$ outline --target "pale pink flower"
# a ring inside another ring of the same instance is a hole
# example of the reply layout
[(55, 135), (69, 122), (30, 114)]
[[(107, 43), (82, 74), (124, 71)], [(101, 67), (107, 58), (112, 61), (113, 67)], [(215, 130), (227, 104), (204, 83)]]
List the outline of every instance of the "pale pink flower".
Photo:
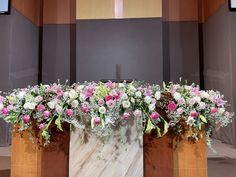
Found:
[(87, 103), (82, 103), (82, 110), (84, 113), (88, 113), (89, 112), (89, 108)]
[(44, 130), (46, 127), (46, 125), (42, 123), (39, 125), (39, 129), (42, 130)]
[(124, 119), (128, 119), (130, 117), (130, 113), (124, 113), (123, 116)]
[(65, 111), (67, 116), (71, 117), (73, 114), (73, 110), (72, 109), (68, 109)]
[(96, 117), (94, 120), (95, 124), (99, 125), (101, 121), (100, 118), (101, 117)]
[(45, 118), (48, 118), (50, 116), (50, 112), (48, 111), (44, 111), (43, 114)]
[(3, 108), (1, 111), (4, 116), (7, 116), (9, 114), (9, 110), (7, 108)]
[(100, 106), (103, 106), (105, 102), (103, 99), (100, 99), (98, 102), (99, 107)]
[(24, 115), (23, 117), (23, 121), (25, 124), (29, 122), (30, 120), (30, 116), (28, 115)]
[(183, 108), (179, 108), (178, 107), (177, 112), (179, 115), (183, 114), (184, 111)]
[(115, 101), (111, 100), (110, 100), (106, 102), (107, 107), (111, 109), (114, 108), (115, 104)]
[(196, 103), (196, 100), (192, 98), (189, 100), (189, 105), (192, 106)]
[(184, 105), (185, 103), (185, 99), (184, 98), (180, 98), (179, 100), (178, 98), (178, 104), (180, 105)]
[(43, 112), (45, 110), (45, 106), (41, 104), (39, 105), (38, 105), (36, 109), (38, 110), (36, 111)]

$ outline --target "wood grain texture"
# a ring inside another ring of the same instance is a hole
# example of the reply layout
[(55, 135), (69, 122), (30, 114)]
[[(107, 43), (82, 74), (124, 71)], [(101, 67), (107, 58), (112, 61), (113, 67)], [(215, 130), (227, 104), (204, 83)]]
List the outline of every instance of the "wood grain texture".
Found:
[(66, 131), (64, 135), (62, 135), (60, 141), (52, 142), (48, 147), (39, 149), (38, 146), (32, 144), (29, 140), (28, 134), (24, 133), (22, 138), (17, 134), (13, 133), (12, 138), (12, 148), (11, 171), (11, 177), (68, 177), (69, 162), (68, 157), (69, 159), (69, 131)]
[(200, 140), (197, 144), (192, 144), (184, 140), (179, 143), (177, 148), (172, 147), (173, 138), (169, 135), (158, 139), (148, 135), (144, 135), (144, 176), (147, 177), (203, 177), (207, 177), (207, 165), (206, 148), (206, 144)]
[(143, 177), (143, 150), (138, 141), (134, 141), (136, 134), (135, 125), (133, 125), (129, 132), (131, 135), (129, 140), (130, 144), (129, 143), (126, 147), (122, 147), (120, 142), (118, 143), (112, 135), (111, 141), (103, 147), (100, 141), (95, 137), (90, 137), (89, 142), (84, 144), (80, 143), (81, 137), (80, 139), (81, 131), (77, 130), (71, 134), (70, 153), (70, 177)]

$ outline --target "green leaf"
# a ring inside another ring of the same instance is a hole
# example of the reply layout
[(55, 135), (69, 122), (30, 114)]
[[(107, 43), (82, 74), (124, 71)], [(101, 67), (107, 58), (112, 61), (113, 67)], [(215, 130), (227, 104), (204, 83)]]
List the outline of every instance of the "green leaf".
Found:
[(56, 124), (58, 129), (62, 131), (63, 131), (60, 118), (59, 116), (55, 121), (55, 125)]
[(164, 124), (164, 130), (162, 136), (163, 136), (168, 132), (169, 124), (164, 120), (166, 119), (161, 118)]
[(166, 84), (163, 80), (163, 90), (167, 89), (166, 88)]
[(145, 133), (150, 134), (153, 126), (152, 127), (152, 123), (150, 119), (148, 119), (148, 122), (147, 127), (145, 131)]
[(207, 123), (207, 120), (204, 116), (200, 115), (199, 117), (202, 122)]
[(157, 126), (156, 127), (157, 133), (157, 137), (161, 137), (162, 136), (160, 131), (162, 130)]

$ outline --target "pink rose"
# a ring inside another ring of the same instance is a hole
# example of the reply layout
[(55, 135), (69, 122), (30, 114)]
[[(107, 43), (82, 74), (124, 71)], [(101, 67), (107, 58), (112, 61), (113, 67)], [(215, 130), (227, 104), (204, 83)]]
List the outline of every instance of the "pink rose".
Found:
[(58, 88), (57, 92), (56, 92), (58, 97), (64, 96), (62, 95), (64, 94), (63, 90), (59, 89)]
[(194, 100), (193, 98), (189, 100), (189, 105), (192, 106), (196, 103), (195, 98)]
[(178, 101), (178, 104), (181, 105), (185, 104), (185, 102), (184, 98), (180, 98)]
[(42, 123), (39, 125), (39, 129), (42, 130), (46, 128), (46, 125)]
[(113, 100), (113, 97), (111, 95), (107, 95), (105, 98), (106, 101)]
[(36, 111), (43, 112), (45, 110), (45, 106), (41, 104), (39, 105), (38, 105), (36, 109), (38, 110)]
[(191, 111), (190, 114), (191, 117), (196, 118), (198, 117), (198, 113), (195, 111)]
[(120, 92), (119, 90), (115, 92), (117, 93), (114, 95), (114, 97), (117, 101), (118, 100), (121, 98), (122, 94), (122, 92)]
[(130, 114), (128, 113), (124, 113), (123, 116), (124, 119), (128, 119), (130, 116)]
[(1, 111), (4, 116), (6, 116), (10, 113), (9, 112), (7, 108), (3, 108)]
[(100, 106), (103, 106), (105, 102), (103, 99), (100, 99), (98, 102), (99, 107)]
[(110, 100), (106, 102), (107, 107), (111, 109), (114, 108), (115, 104), (116, 103), (112, 100)]
[(48, 118), (50, 116), (50, 112), (48, 111), (44, 111), (43, 114), (45, 117), (46, 118)]
[(98, 125), (99, 125), (101, 121), (100, 118), (101, 117), (96, 117), (94, 120), (95, 124)]
[(30, 116), (28, 115), (24, 115), (23, 117), (23, 121), (25, 124), (29, 122), (30, 120)]
[(172, 111), (176, 110), (176, 106), (177, 107), (174, 101), (170, 101), (168, 105), (168, 109), (171, 111)]
[(82, 103), (82, 110), (84, 113), (88, 113), (89, 112), (89, 108), (87, 104), (86, 103)]
[(67, 109), (66, 111), (66, 115), (70, 117), (73, 115), (73, 110), (71, 109)]
[(153, 112), (151, 115), (151, 119), (153, 120), (157, 120), (159, 118), (159, 114), (157, 112)]
[(214, 108), (211, 108), (211, 114), (214, 114), (218, 112), (218, 109), (216, 107), (212, 107)]

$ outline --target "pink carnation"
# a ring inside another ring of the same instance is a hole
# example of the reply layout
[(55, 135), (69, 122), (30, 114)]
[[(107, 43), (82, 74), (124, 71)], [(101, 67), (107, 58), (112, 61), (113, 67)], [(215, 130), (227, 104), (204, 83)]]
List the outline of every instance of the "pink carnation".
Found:
[(128, 113), (124, 113), (123, 116), (124, 119), (128, 119), (130, 116), (130, 114)]
[(171, 111), (172, 111), (176, 110), (176, 106), (177, 107), (174, 101), (170, 101), (168, 105), (168, 109)]
[(30, 116), (28, 115), (24, 115), (23, 117), (23, 121), (25, 124), (29, 122), (30, 120)]
[(38, 105), (36, 109), (38, 110), (36, 111), (43, 112), (45, 110), (45, 106), (41, 104), (39, 105)]
[(153, 120), (157, 120), (159, 118), (159, 114), (157, 112), (153, 112), (151, 115), (151, 119)]
[(70, 117), (73, 115), (73, 110), (71, 109), (67, 109), (66, 111), (66, 115)]

